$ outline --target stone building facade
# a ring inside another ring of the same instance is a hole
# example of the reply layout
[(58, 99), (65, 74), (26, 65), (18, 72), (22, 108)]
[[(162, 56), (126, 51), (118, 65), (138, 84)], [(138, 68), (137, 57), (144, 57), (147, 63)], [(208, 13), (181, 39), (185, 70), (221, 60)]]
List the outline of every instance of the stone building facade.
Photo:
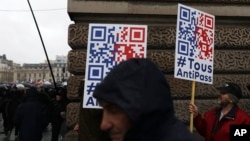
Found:
[(12, 60), (8, 60), (5, 54), (1, 55), (0, 56), (0, 83), (7, 83), (13, 81), (13, 69), (15, 66), (15, 65)]
[(31, 64), (25, 63), (21, 66), (18, 66), (14, 68), (14, 72), (12, 81), (25, 82), (29, 82), (36, 83), (40, 81), (46, 81), (53, 82), (52, 74), (51, 73), (50, 68), (51, 67), (54, 77), (56, 83), (59, 83), (67, 81), (71, 74), (69, 73), (67, 63), (67, 56), (61, 56), (57, 55), (55, 60), (50, 60), (50, 66), (49, 65), (46, 60), (44, 63), (35, 63)]
[(68, 0), (68, 11), (69, 17), (76, 23), (69, 25), (68, 31), (68, 43), (72, 49), (68, 55), (68, 71), (74, 75), (68, 78), (68, 96), (72, 102), (67, 107), (67, 125), (72, 128), (77, 123), (81, 124), (79, 134), (70, 130), (65, 138), (68, 140), (91, 141), (99, 141), (104, 140), (102, 135), (99, 130), (99, 126), (101, 115), (100, 110), (90, 109), (85, 109), (81, 108), (83, 86), (84, 80), (88, 34), (88, 27), (89, 23), (109, 23), (132, 24), (137, 24), (148, 25), (147, 53), (147, 57), (154, 61), (164, 73), (170, 84), (177, 116), (181, 120), (188, 125), (189, 121), (189, 113), (187, 109), (190, 99), (192, 82), (174, 78), (174, 65), (175, 43), (176, 30), (177, 10), (177, 4), (180, 3), (197, 9), (215, 15), (215, 37), (214, 72), (213, 85), (197, 83), (195, 89), (195, 101), (202, 113), (216, 103), (217, 92), (215, 86), (221, 85), (225, 82), (230, 81), (238, 83), (242, 87), (243, 97), (239, 104), (242, 108), (250, 114), (250, 93), (247, 89), (246, 85), (250, 82), (250, 14), (250, 0), (153, 0), (89, 0)]

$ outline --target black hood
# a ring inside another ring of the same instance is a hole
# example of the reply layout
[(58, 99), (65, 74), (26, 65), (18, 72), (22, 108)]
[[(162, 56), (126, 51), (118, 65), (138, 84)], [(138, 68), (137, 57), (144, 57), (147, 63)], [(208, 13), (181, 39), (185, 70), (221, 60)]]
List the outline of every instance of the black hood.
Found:
[(148, 59), (137, 59), (133, 58), (126, 61), (122, 62), (111, 70), (110, 72), (104, 79), (95, 89), (93, 96), (98, 99), (102, 99), (103, 100), (117, 105), (122, 108), (126, 114), (130, 117), (134, 125), (139, 125), (141, 121), (145, 121), (150, 116), (152, 120), (152, 115), (156, 115), (155, 119), (163, 117), (166, 118), (165, 114), (166, 115), (170, 115), (171, 118), (174, 114), (173, 101), (171, 97), (170, 88), (163, 74), (157, 67), (153, 62)]

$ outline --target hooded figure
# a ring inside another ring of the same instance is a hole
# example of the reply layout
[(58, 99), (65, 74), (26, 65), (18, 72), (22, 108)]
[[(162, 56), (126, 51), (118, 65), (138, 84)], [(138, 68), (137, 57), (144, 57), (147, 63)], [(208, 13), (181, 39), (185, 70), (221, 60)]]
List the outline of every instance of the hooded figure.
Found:
[[(103, 116), (101, 125), (101, 129), (107, 131), (112, 141), (196, 141), (195, 137), (189, 132), (187, 127), (175, 117), (175, 114), (169, 85), (163, 74), (151, 60), (147, 59), (137, 59), (133, 58), (121, 63), (115, 67), (110, 72), (96, 88), (93, 94), (103, 108)], [(122, 133), (115, 121), (109, 120), (116, 116), (113, 120), (122, 119), (119, 124), (126, 124), (122, 127), (127, 129)], [(117, 114), (119, 110), (123, 112), (123, 118)]]
[(43, 132), (44, 130), (47, 126), (49, 122), (48, 108), (48, 104), (44, 102), (40, 93), (38, 92), (36, 87), (30, 87), (27, 91), (27, 95), (23, 102), (21, 103), (17, 109), (15, 114), (14, 121), (19, 130), (19, 141), (41, 141)]

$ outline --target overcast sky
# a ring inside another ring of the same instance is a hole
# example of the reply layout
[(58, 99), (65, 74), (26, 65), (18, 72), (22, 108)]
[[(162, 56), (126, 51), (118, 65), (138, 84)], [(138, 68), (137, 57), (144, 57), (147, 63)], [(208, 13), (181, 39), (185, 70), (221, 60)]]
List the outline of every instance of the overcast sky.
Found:
[[(5, 54), (8, 60), (13, 60), (13, 62), (21, 64), (26, 63), (42, 63), (46, 58), (42, 43), (31, 12), (27, 0), (0, 0), (0, 55)], [(67, 0), (29, 0), (30, 3), (34, 12), (35, 17), (41, 33), (43, 41), (45, 45), (48, 56), (50, 60), (55, 60), (56, 55), (67, 55), (71, 49), (68, 44), (68, 26), (73, 23), (70, 19), (67, 12)]]

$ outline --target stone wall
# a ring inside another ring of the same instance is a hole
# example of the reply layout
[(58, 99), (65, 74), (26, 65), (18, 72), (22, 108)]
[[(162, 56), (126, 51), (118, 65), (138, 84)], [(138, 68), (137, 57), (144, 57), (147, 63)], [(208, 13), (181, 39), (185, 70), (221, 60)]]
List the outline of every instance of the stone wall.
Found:
[(68, 11), (70, 19), (76, 23), (68, 26), (68, 43), (72, 49), (68, 54), (68, 70), (75, 76), (71, 76), (68, 81), (68, 96), (72, 102), (67, 107), (67, 125), (72, 128), (76, 123), (80, 122), (80, 129), (79, 134), (72, 132), (67, 133), (68, 138), (83, 141), (98, 141), (105, 140), (104, 136), (99, 130), (99, 125), (101, 117), (101, 111), (94, 109), (82, 109), (82, 104), (86, 57), (88, 33), (88, 23), (127, 23), (148, 25), (147, 53), (147, 57), (154, 61), (164, 73), (171, 87), (172, 94), (174, 98), (174, 104), (176, 111), (176, 116), (185, 123), (189, 124), (189, 114), (187, 108), (190, 101), (191, 89), (192, 82), (174, 78), (174, 57), (175, 51), (176, 15), (178, 2), (188, 5), (214, 15), (216, 19), (215, 28), (215, 37), (214, 72), (213, 85), (204, 84), (200, 83), (196, 83), (195, 96), (195, 101), (202, 113), (216, 103), (217, 92), (214, 86), (218, 86), (227, 81), (232, 81), (238, 83), (242, 88), (244, 96), (239, 105), (250, 114), (250, 94), (245, 85), (250, 82), (250, 25), (250, 1), (246, 0), (167, 0), (154, 0), (153, 2), (149, 0), (108, 0), (104, 1), (94, 0), (68, 0)]

